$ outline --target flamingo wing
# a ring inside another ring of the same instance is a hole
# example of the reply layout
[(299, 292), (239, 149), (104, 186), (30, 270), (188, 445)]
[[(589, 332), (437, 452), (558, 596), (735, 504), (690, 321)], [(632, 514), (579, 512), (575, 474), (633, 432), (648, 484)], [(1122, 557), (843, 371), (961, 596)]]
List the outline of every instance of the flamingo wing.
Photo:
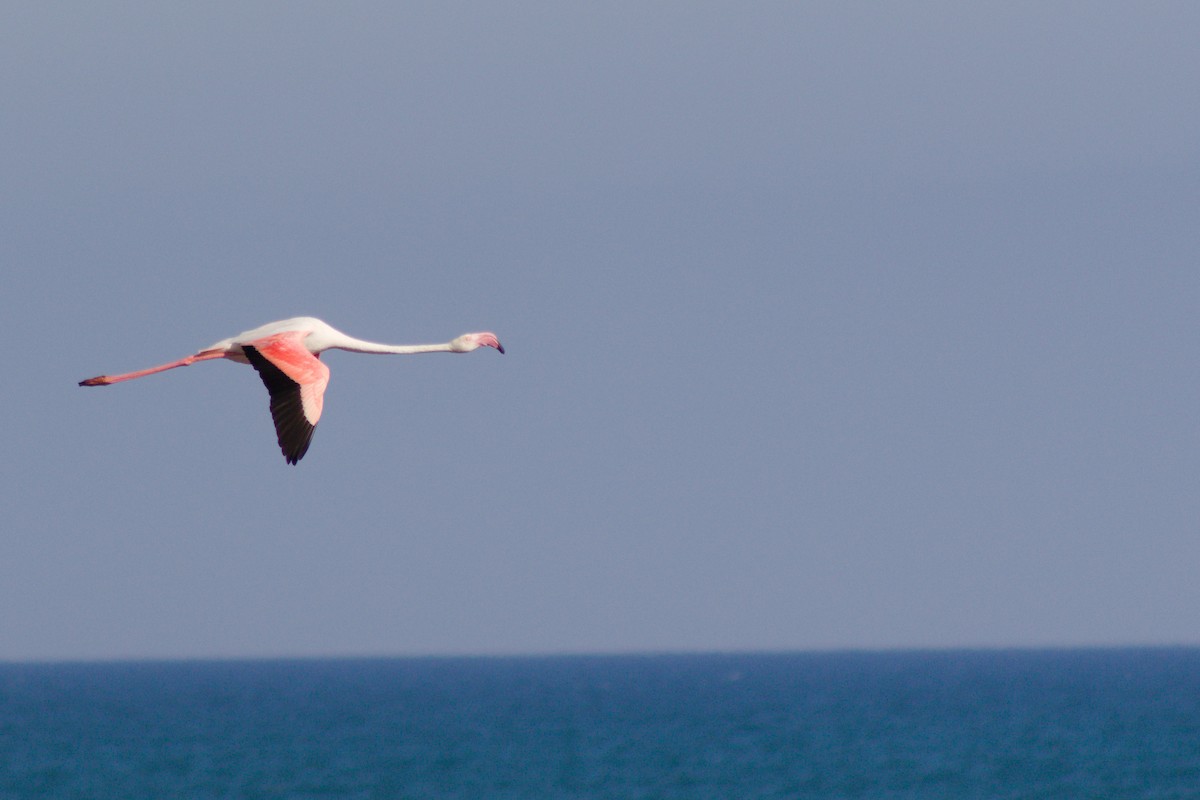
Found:
[(306, 331), (294, 331), (269, 336), (241, 345), (246, 357), (259, 374), (270, 395), (270, 408), (277, 434), (278, 443), (287, 463), (296, 464), (306, 453), (323, 409), (323, 394), (328, 383), (330, 374), (329, 369), (303, 345)]

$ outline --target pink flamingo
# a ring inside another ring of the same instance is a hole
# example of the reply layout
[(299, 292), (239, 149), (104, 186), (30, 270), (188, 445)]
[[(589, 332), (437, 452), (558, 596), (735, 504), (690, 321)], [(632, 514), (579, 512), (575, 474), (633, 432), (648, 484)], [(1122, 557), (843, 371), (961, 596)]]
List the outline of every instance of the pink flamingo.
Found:
[(270, 407), (281, 451), (289, 464), (295, 464), (305, 455), (322, 412), (324, 394), (331, 372), (319, 359), (321, 352), (331, 349), (373, 354), (409, 354), (435, 352), (466, 353), (485, 345), (505, 352), (496, 336), (489, 332), (464, 334), (446, 343), (426, 345), (385, 345), (353, 338), (312, 317), (298, 317), (268, 324), (220, 341), (190, 356), (155, 367), (118, 375), (103, 375), (80, 381), (79, 386), (102, 386), (133, 379), (206, 360), (222, 358), (252, 365), (258, 372), (270, 395)]

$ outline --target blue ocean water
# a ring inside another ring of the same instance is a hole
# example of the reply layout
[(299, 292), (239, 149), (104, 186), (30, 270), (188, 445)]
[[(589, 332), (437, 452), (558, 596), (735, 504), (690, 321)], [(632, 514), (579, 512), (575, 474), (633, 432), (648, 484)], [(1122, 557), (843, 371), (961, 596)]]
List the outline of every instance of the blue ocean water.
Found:
[(1200, 649), (1000, 651), (516, 658), (492, 658), (0, 665), (0, 798), (1200, 798)]

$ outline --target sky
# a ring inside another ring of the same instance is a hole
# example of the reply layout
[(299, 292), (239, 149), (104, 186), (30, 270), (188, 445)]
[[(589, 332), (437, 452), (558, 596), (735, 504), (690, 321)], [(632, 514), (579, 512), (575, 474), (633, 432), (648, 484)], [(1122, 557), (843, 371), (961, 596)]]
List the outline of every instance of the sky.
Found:
[[(1187, 2), (840, 3), (63, 3), (13, 4), (0, 13), (0, 319), (6, 346), (0, 396), (0, 661), (1200, 644), (1200, 471), (1195, 317), (1200, 304), (1200, 6)], [(392, 343), (442, 342), (466, 331), (495, 330), (508, 354), (385, 356), (327, 353), (332, 376), (313, 446), (297, 467), (283, 463), (258, 375), (243, 365), (214, 361), (106, 388), (78, 388), (79, 379), (161, 364), (263, 323), (311, 314), (356, 337)]]

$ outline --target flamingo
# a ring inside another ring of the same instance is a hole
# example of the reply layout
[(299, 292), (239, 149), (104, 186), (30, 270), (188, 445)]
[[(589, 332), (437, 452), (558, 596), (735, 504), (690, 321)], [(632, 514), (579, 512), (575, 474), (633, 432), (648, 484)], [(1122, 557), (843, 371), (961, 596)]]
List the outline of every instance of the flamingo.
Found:
[(271, 411), (279, 445), (287, 463), (294, 465), (305, 455), (322, 412), (324, 393), (331, 373), (319, 359), (321, 353), (330, 349), (372, 354), (410, 354), (435, 352), (466, 353), (484, 346), (505, 352), (494, 333), (467, 333), (445, 343), (422, 345), (387, 345), (356, 339), (315, 318), (298, 317), (270, 323), (222, 340), (187, 357), (154, 367), (118, 375), (103, 375), (80, 381), (79, 386), (103, 386), (134, 379), (207, 360), (222, 358), (253, 366), (269, 391)]

